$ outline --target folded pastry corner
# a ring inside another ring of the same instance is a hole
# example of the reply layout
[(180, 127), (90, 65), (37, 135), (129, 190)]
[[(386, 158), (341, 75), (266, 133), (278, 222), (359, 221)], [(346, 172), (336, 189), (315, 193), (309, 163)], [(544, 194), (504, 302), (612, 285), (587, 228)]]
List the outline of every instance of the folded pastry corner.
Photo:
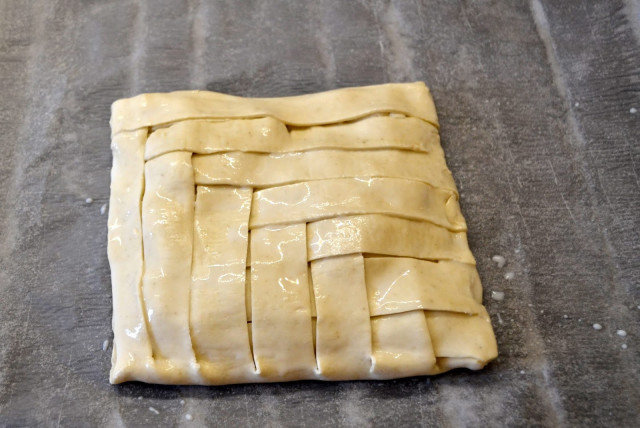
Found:
[(480, 369), (497, 356), (497, 346), (489, 317), (481, 302), (482, 288), (466, 236), (467, 227), (459, 208), (458, 193), (440, 145), (436, 112), (429, 90), (422, 82), (339, 89), (315, 94), (281, 98), (245, 98), (203, 91), (145, 94), (113, 103), (111, 120), (113, 160), (108, 238), (108, 253), (112, 276), (114, 345), (110, 381), (116, 383), (136, 380), (150, 383), (211, 385), (315, 379), (324, 380), (381, 379), (437, 374), (456, 368)]

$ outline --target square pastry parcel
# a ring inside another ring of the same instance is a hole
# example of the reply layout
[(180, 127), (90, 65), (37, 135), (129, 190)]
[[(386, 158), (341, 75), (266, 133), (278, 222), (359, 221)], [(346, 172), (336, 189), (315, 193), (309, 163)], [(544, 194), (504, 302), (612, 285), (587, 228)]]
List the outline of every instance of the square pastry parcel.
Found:
[(311, 379), (327, 380), (380, 379), (437, 374), (455, 368), (479, 369), (498, 355), (490, 319), (483, 305), (480, 279), (467, 242), (465, 221), (460, 210), (457, 190), (440, 145), (437, 118), (430, 92), (422, 82), (339, 89), (323, 93), (281, 98), (246, 98), (202, 91), (145, 94), (113, 103), (111, 120), (113, 160), (109, 217), (108, 254), (112, 273), (114, 342), (110, 380), (113, 384), (134, 380), (152, 383), (207, 385)]

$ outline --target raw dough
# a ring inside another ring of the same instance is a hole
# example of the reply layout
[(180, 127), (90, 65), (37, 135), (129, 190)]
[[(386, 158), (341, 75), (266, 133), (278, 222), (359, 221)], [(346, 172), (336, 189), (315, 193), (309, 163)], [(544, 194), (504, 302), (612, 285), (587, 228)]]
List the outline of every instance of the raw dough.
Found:
[(422, 82), (343, 89), (298, 97), (253, 99), (199, 91), (147, 94), (114, 102), (111, 119), (113, 156), (108, 253), (112, 272), (114, 344), (110, 380), (114, 383), (136, 380), (152, 383), (209, 385), (313, 379), (327, 380), (382, 379), (439, 373), (457, 367), (480, 369), (498, 353), (488, 314), (481, 303), (481, 285), (466, 238), (466, 225), (458, 203), (458, 194), (439, 142), (437, 117), (429, 91)]

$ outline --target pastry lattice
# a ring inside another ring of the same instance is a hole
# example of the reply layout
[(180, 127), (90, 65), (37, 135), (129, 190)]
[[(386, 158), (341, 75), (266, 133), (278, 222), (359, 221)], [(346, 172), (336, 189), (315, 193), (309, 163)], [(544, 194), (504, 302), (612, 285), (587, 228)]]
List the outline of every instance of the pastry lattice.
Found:
[(114, 102), (111, 121), (113, 158), (108, 251), (112, 273), (114, 344), (111, 383), (133, 380), (172, 384), (215, 384), (312, 379), (379, 379), (439, 373), (459, 366), (478, 370), (498, 354), (487, 311), (481, 305), (481, 285), (466, 238), (466, 225), (459, 208), (457, 191), (440, 146), (434, 104), (424, 83), (411, 83), (342, 89), (318, 94), (284, 98), (251, 99), (198, 91), (143, 95)]

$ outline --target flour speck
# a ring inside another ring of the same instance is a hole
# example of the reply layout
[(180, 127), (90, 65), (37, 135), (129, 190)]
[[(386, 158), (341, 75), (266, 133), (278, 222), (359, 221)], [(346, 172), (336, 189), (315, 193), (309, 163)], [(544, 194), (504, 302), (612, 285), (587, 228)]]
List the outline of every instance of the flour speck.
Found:
[(185, 400), (180, 400), (180, 404), (183, 405), (185, 404)]
[(505, 295), (505, 293), (501, 291), (492, 291), (491, 296), (492, 299), (497, 301), (501, 301), (504, 299)]
[(573, 105), (576, 107), (579, 107), (580, 103), (579, 105), (579, 102), (577, 102)]
[(107, 209), (107, 204), (103, 204), (100, 208), (100, 214), (103, 215), (106, 213)]
[(496, 263), (498, 268), (500, 268), (504, 267), (506, 263), (506, 259), (503, 256), (499, 255), (495, 255), (492, 257), (492, 261)]
[(616, 334), (621, 337), (626, 337), (627, 335), (626, 331), (621, 329), (620, 329), (616, 331)]
[(520, 374), (523, 375), (525, 374), (525, 371), (524, 370), (520, 370)]
[(631, 109), (629, 110), (631, 114), (633, 114), (637, 113), (637, 109), (635, 107), (631, 107), (633, 108), (629, 108)]
[(188, 413), (185, 415), (185, 419), (189, 421), (191, 421), (193, 418), (191, 414)]
[(597, 323), (594, 323), (592, 327), (593, 327), (594, 330), (601, 330), (603, 328), (601, 324)]
[(568, 319), (568, 315), (566, 314), (564, 314), (563, 317), (564, 319)]
[(93, 199), (91, 198), (86, 198), (85, 201), (86, 204), (90, 204), (93, 203)]
[(621, 345), (621, 349), (626, 350), (628, 347), (626, 343), (625, 343)]
[(505, 272), (504, 278), (508, 280), (510, 280), (514, 278), (515, 274), (512, 272), (507, 272), (506, 274)]
[(156, 414), (157, 416), (160, 412), (158, 410), (153, 407), (149, 407), (149, 411), (151, 411), (151, 412)]
[(104, 340), (104, 341), (102, 345), (102, 349), (103, 351), (107, 351), (107, 350), (109, 346), (109, 340)]

